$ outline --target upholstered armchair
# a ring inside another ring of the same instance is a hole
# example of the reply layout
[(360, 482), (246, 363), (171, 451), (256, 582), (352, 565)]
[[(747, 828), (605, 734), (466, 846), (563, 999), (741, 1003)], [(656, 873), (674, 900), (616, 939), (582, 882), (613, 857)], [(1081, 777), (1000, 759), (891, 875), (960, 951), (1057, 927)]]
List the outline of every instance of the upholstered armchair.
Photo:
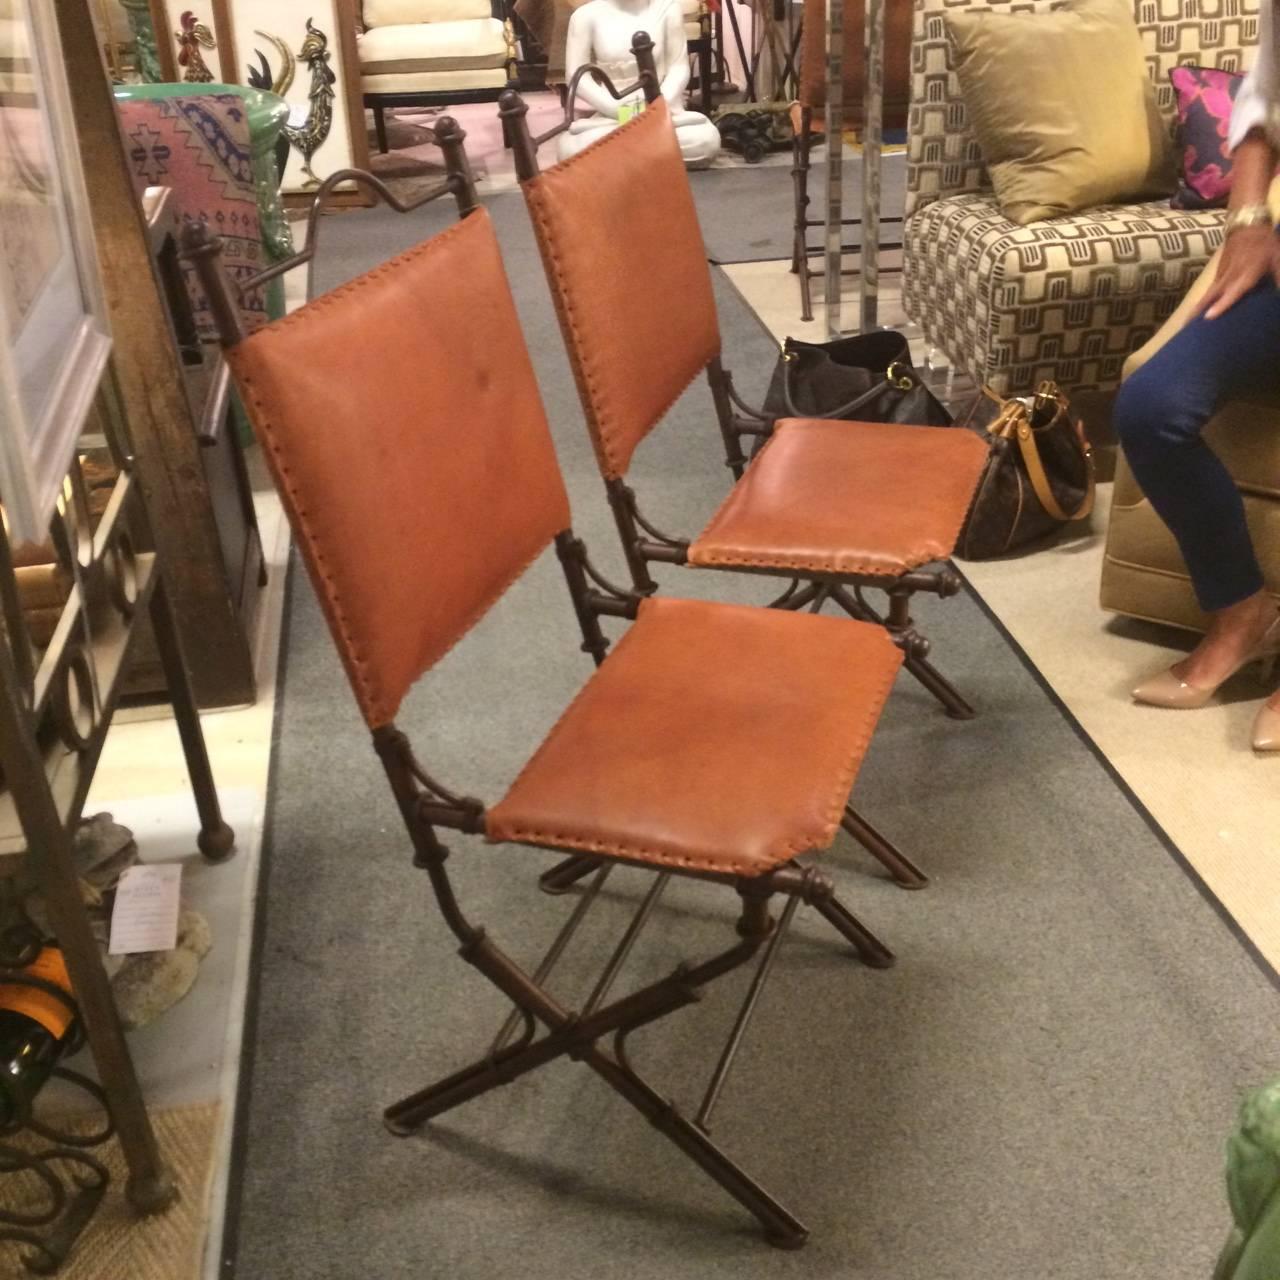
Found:
[[(1198, 631), (1204, 631), (1208, 621), (1197, 604), (1187, 571), (1174, 539), (1149, 504), (1121, 456), (1118, 461), (1101, 582), (1101, 605), (1109, 611)], [(1248, 522), (1268, 586), (1280, 603), (1280, 395), (1260, 395), (1227, 403), (1210, 424), (1205, 437), (1225, 463), (1243, 494)], [(1185, 325), (1216, 274), (1216, 256), (1157, 335), (1124, 364), (1126, 378), (1150, 358)], [(1271, 195), (1272, 210), (1280, 215), (1280, 184), (1275, 183)]]
[[(1171, 208), (1168, 199), (1106, 207), (1019, 227), (1004, 217), (996, 204), (950, 57), (945, 15), (975, 3), (1001, 12), (1049, 10), (1053, 0), (917, 0), (912, 57), (912, 99), (909, 120), (902, 295), (907, 315), (922, 328), (927, 343), (946, 354), (953, 366), (1002, 393), (1020, 393), (1051, 377), (1069, 390), (1109, 390), (1118, 385), (1125, 359), (1166, 321), (1222, 240), (1223, 211), (1188, 212)], [(1249, 64), (1257, 38), (1257, 0), (1210, 6), (1199, 0), (1133, 0), (1160, 108), (1173, 127), (1175, 112), (1169, 70), (1185, 62), (1239, 71)]]
[(20, 98), (32, 94), (36, 91), (30, 69), (30, 52), (27, 45), (27, 27), (22, 17), (20, 0), (0, 0), (0, 47), (5, 50), (4, 64), (0, 66), (0, 91)]
[(373, 110), (379, 151), (387, 152), (385, 108), (397, 106), (430, 106), (476, 101), (496, 101), (504, 89), (515, 84), (515, 38), (502, 0), (362, 0), (361, 27), (357, 42), (364, 104)]

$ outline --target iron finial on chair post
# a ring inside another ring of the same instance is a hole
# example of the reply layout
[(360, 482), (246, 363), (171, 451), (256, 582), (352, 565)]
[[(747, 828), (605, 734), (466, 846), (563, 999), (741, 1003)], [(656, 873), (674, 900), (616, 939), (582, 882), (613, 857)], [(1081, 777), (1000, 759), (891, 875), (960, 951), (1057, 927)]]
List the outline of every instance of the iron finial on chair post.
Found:
[(648, 32), (642, 30), (634, 33), (631, 48), (636, 60), (639, 73), (639, 81), (644, 91), (646, 102), (653, 103), (659, 97), (660, 85), (654, 53), (654, 43)]
[(192, 262), (202, 288), (207, 296), (222, 344), (226, 347), (234, 347), (246, 336), (238, 303), (232, 292), (232, 286), (220, 263), (222, 248), (222, 241), (210, 231), (206, 221), (190, 222), (182, 229), (181, 242), (183, 254)]
[(448, 183), (457, 203), (461, 217), (465, 217), (477, 209), (479, 205), (474, 178), (464, 144), (466, 133), (453, 116), (441, 116), (434, 128), (434, 135), (445, 161)]
[(499, 98), (499, 115), (512, 150), (518, 179), (523, 182), (538, 176), (537, 145), (530, 131), (528, 120), (528, 105), (515, 89), (506, 89)]

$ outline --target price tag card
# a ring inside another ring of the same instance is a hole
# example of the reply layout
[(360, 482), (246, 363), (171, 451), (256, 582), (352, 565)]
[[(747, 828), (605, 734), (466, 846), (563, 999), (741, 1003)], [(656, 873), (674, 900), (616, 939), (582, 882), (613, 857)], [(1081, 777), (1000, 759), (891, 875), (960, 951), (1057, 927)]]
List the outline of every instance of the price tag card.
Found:
[(637, 101), (620, 103), (619, 108), (618, 119), (620, 124), (624, 124), (644, 112), (647, 105), (646, 101), (642, 98)]
[(118, 955), (171, 950), (177, 945), (182, 866), (175, 864), (139, 864), (125, 871), (118, 884), (112, 917), (109, 947), (110, 954)]

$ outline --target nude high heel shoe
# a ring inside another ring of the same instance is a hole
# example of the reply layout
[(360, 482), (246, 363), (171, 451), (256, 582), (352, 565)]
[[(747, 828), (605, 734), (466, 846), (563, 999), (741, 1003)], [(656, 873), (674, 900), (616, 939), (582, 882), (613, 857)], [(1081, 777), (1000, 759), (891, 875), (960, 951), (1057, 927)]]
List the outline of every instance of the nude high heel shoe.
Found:
[(1254, 722), (1252, 744), (1254, 750), (1258, 752), (1280, 752), (1280, 712), (1265, 703), (1260, 709)]
[(1272, 622), (1258, 643), (1218, 685), (1206, 689), (1184, 682), (1170, 670), (1163, 671), (1143, 682), (1132, 691), (1133, 700), (1143, 704), (1173, 709), (1195, 709), (1205, 706), (1212, 698), (1219, 688), (1245, 667), (1256, 662), (1263, 664), (1262, 680), (1268, 679), (1280, 648), (1280, 615)]

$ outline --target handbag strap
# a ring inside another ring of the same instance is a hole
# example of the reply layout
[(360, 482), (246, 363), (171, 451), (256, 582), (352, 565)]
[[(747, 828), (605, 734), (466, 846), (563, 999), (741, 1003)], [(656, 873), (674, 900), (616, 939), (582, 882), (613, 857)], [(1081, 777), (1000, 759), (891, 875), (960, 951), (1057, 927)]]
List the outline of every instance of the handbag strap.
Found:
[(790, 417), (801, 418), (842, 419), (874, 400), (888, 386), (903, 391), (911, 390), (916, 384), (904, 365), (894, 360), (887, 368), (884, 384), (878, 384), (849, 402), (834, 409), (823, 413), (804, 413), (798, 410), (794, 401), (791, 384), (791, 370), (797, 359), (795, 352), (784, 346), (782, 353), (783, 366), (782, 375), (782, 391), (784, 404)]
[[(998, 423), (1008, 422), (1017, 441), (1021, 455), (1036, 496), (1048, 514), (1057, 521), (1064, 522), (1082, 519), (1091, 513), (1095, 499), (1096, 487), (1092, 453), (1079, 422), (1075, 423), (1075, 431), (1079, 441), (1086, 468), (1086, 490), (1076, 511), (1072, 513), (1065, 512), (1053, 492), (1042, 462), (1029, 416), (1023, 406), (1015, 402), (1018, 412), (1014, 414), (1002, 415)], [(1065, 412), (1065, 406), (1059, 411)]]

